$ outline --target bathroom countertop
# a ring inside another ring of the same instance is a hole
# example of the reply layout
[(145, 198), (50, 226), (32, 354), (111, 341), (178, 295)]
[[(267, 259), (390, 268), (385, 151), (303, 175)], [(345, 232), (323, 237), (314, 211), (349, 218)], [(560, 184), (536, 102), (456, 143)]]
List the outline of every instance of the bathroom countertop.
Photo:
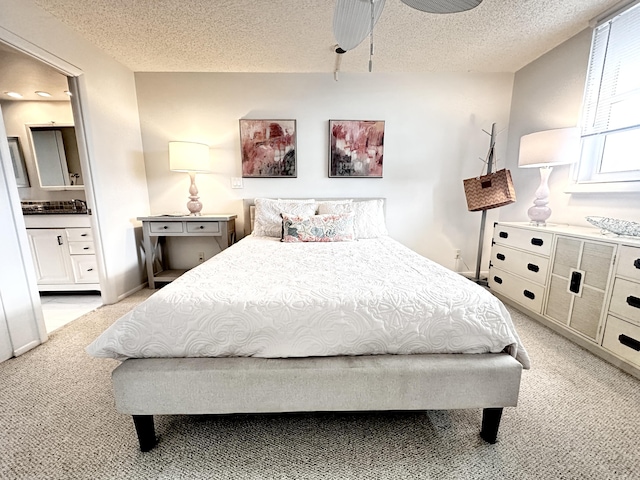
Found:
[(64, 201), (25, 201), (21, 202), (23, 215), (49, 215), (53, 214), (58, 215), (62, 214), (65, 215), (84, 215), (91, 214), (84, 200), (66, 200)]

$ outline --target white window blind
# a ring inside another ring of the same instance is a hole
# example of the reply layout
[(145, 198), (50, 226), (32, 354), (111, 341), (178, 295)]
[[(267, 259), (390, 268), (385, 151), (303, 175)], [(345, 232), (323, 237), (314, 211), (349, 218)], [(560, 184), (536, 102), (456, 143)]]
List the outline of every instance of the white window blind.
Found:
[(583, 136), (605, 133), (640, 126), (640, 3), (597, 26), (594, 35), (588, 71), (583, 110)]
[(598, 24), (594, 31), (585, 87), (581, 124), (582, 130), (582, 147), (579, 162), (572, 170), (571, 180), (567, 190), (573, 192), (601, 192), (640, 191), (640, 0), (636, 0), (624, 10), (614, 14)]

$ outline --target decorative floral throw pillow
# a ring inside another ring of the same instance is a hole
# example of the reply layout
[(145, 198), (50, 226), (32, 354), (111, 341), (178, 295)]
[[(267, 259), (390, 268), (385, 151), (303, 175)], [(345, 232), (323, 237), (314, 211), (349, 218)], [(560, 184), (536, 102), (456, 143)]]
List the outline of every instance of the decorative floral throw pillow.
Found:
[(282, 213), (282, 241), (287, 243), (302, 242), (326, 242), (349, 241), (354, 240), (354, 213), (336, 214), (330, 214), (307, 216), (303, 216), (286, 213)]

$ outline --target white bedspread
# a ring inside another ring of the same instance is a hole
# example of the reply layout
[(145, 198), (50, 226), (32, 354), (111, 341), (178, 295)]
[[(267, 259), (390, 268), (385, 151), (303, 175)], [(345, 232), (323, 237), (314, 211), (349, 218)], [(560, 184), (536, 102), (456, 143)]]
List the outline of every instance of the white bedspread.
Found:
[(529, 359), (516, 333), (509, 314), (502, 303), (483, 288), (410, 250), (389, 237), (349, 242), (323, 243), (281, 243), (277, 239), (250, 236), (167, 285), (113, 324), (86, 349), (91, 356), (117, 359), (155, 357), (207, 357), (230, 356), (285, 357), (382, 354), (509, 352), (528, 369)]

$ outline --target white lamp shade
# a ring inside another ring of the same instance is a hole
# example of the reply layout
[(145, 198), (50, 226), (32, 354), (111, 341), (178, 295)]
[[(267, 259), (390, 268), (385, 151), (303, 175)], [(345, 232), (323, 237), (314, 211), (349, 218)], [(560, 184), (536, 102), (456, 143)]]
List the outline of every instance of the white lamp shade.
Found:
[(576, 161), (579, 155), (580, 135), (580, 129), (576, 127), (548, 130), (534, 133), (521, 137), (518, 166), (526, 168), (543, 167), (572, 163)]
[(169, 152), (170, 170), (177, 172), (190, 172), (209, 173), (212, 171), (209, 151), (209, 146), (204, 144), (187, 142), (169, 142)]

